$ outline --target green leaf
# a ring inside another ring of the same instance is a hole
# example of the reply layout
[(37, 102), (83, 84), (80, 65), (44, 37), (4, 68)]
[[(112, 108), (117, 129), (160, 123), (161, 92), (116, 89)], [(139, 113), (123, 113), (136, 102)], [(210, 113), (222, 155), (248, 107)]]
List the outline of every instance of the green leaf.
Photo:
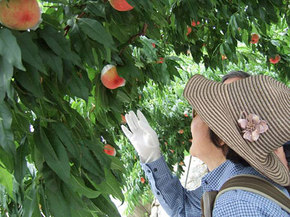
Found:
[(100, 195), (98, 198), (94, 199), (92, 199), (92, 201), (102, 212), (108, 214), (105, 216), (114, 217), (120, 217), (120, 215), (116, 207), (110, 200), (107, 196), (103, 195)]
[(114, 44), (113, 40), (111, 36), (100, 23), (96, 20), (85, 18), (80, 18), (79, 21), (79, 25), (82, 31), (92, 39), (98, 42), (103, 45), (112, 49), (114, 48)]
[(36, 131), (34, 135), (35, 145), (36, 143), (37, 147), (42, 153), (46, 162), (51, 169), (57, 174), (59, 178), (63, 180), (64, 182), (69, 183), (70, 177), (70, 166), (68, 157), (65, 149), (60, 141), (55, 135), (50, 133), (46, 133), (44, 129), (40, 127)]
[(124, 200), (124, 196), (121, 189), (120, 183), (118, 183), (118, 182), (110, 170), (106, 168), (104, 168), (105, 172), (105, 181), (104, 181), (96, 187), (100, 188), (98, 190), (106, 194), (112, 195), (112, 196), (117, 198), (122, 201)]
[(39, 50), (37, 45), (33, 42), (32, 37), (36, 35), (35, 34), (27, 32), (25, 32), (20, 34), (21, 33), (16, 34), (17, 40), (21, 49), (23, 60), (34, 67), (38, 70), (46, 74), (45, 68), (42, 60), (39, 55)]
[(88, 198), (97, 198), (101, 193), (102, 192), (91, 189), (87, 187), (82, 179), (78, 177), (72, 175), (70, 184), (74, 190), (83, 196), (86, 196)]
[(40, 35), (45, 41), (48, 47), (56, 54), (64, 59), (70, 60), (76, 65), (81, 65), (79, 56), (73, 53), (70, 47), (69, 39), (68, 41), (61, 33), (54, 29), (50, 27), (48, 27), (40, 31)]
[(23, 87), (33, 95), (40, 98), (43, 97), (43, 92), (40, 81), (40, 76), (38, 71), (37, 70), (37, 69), (30, 65), (28, 65), (26, 66), (27, 70), (26, 72), (22, 71), (18, 71), (15, 75), (16, 80), (20, 83), (22, 87)]
[(11, 85), (11, 81), (13, 74), (13, 66), (4, 58), (0, 56), (0, 70), (1, 68), (0, 75), (0, 102), (3, 101), (4, 98), (6, 94), (6, 92), (10, 99), (11, 98), (13, 97), (13, 89)]
[(27, 167), (27, 162), (25, 158), (29, 153), (28, 146), (28, 142), (26, 137), (24, 137), (21, 142), (16, 151), (15, 164), (15, 169), (14, 174), (15, 178), (18, 183), (21, 183), (26, 173)]
[(63, 182), (62, 184), (60, 181), (50, 169), (46, 167), (43, 171), (43, 175), (45, 182), (45, 197), (48, 202), (49, 208), (50, 213), (51, 211), (52, 216), (58, 217), (71, 216), (71, 211), (72, 211), (69, 206), (68, 202), (65, 198), (62, 189)]
[(1, 166), (5, 167), (8, 171), (12, 173), (14, 169), (14, 155), (10, 153), (7, 153), (0, 145), (0, 166)]
[(35, 182), (33, 182), (33, 184), (26, 190), (25, 195), (23, 206), (23, 217), (41, 217), (41, 216), (38, 205), (37, 195), (37, 191), (38, 189)]
[(11, 198), (15, 198), (13, 196), (12, 190), (13, 192), (13, 175), (11, 174), (5, 169), (0, 166), (0, 184), (4, 186), (5, 187), (7, 192)]
[(39, 49), (41, 50), (40, 55), (43, 61), (45, 61), (45, 64), (48, 65), (49, 68), (57, 74), (57, 77), (59, 81), (62, 81), (63, 75), (63, 65), (62, 58), (56, 55), (51, 51), (46, 49)]
[(13, 133), (11, 129), (12, 119), (12, 115), (9, 108), (8, 107), (5, 103), (0, 103), (0, 146), (7, 152), (14, 155), (15, 152), (14, 137)]
[(73, 134), (71, 130), (70, 130), (64, 125), (60, 123), (53, 123), (51, 126), (55, 133), (67, 149), (75, 159), (78, 159), (80, 156), (80, 154), (78, 146), (73, 139)]
[(127, 103), (131, 102), (131, 98), (123, 91), (122, 90), (118, 90), (116, 98), (120, 100), (122, 102)]
[(87, 11), (92, 14), (99, 17), (106, 18), (105, 8), (105, 4), (103, 2), (95, 1), (91, 1), (87, 3), (86, 10)]
[(3, 29), (0, 29), (0, 55), (2, 55), (8, 62), (16, 67), (21, 70), (25, 71), (25, 69), (23, 65), (22, 66), (21, 55), (21, 51), (18, 45), (15, 37), (11, 32), (11, 31), (5, 28), (1, 28)]
[(123, 164), (119, 159), (115, 157), (111, 157), (112, 162), (111, 163), (111, 169), (114, 170), (118, 170), (124, 173), (126, 172), (125, 168)]

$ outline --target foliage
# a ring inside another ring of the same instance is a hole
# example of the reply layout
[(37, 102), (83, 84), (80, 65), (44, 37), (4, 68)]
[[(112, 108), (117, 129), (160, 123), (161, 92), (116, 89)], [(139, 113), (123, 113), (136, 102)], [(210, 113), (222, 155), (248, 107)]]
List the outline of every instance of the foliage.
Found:
[[(189, 133), (188, 124), (190, 118), (183, 115), (188, 106), (182, 101), (177, 101), (185, 81), (192, 72), (181, 76), (179, 59), (171, 55), (173, 50), (177, 55), (191, 53), (193, 62), (201, 63), (210, 71), (218, 68), (223, 71), (233, 63), (240, 66), (255, 62), (277, 72), (277, 77), (287, 84), (289, 77), (289, 34), (290, 14), (287, 1), (280, 0), (254, 1), (233, 0), (229, 2), (212, 0), (203, 1), (179, 0), (148, 1), (144, 0), (127, 0), (135, 8), (128, 12), (120, 12), (113, 9), (107, 0), (89, 1), (48, 0), (40, 1), (43, 11), (42, 22), (36, 31), (17, 31), (3, 27), (0, 28), (0, 192), (0, 214), (14, 216), (119, 216), (117, 209), (110, 199), (109, 195), (124, 201), (122, 190), (132, 186), (137, 186), (135, 177), (143, 175), (131, 148), (127, 158), (121, 148), (116, 157), (106, 156), (103, 151), (104, 144), (108, 143), (119, 149), (116, 144), (121, 134), (120, 130), (121, 116), (125, 111), (141, 107), (160, 136), (163, 151), (166, 155), (170, 166), (183, 160), (183, 145), (188, 146)], [(100, 70), (108, 63), (117, 65), (119, 74), (126, 79), (126, 86), (114, 90), (107, 90), (100, 81)], [(131, 171), (139, 170), (129, 183), (125, 181), (123, 176), (126, 172), (124, 165), (129, 167)], [(183, 76), (176, 90), (167, 86), (172, 80)], [(281, 55), (281, 61), (274, 65), (269, 63), (268, 58), (277, 54)], [(252, 33), (257, 33), (261, 36), (258, 44), (249, 44)], [(192, 20), (200, 21), (200, 25), (193, 27), (190, 34), (186, 35), (187, 27), (191, 25)], [(142, 192), (143, 186), (138, 183), (139, 188), (136, 200)], [(179, 129), (184, 129), (184, 135), (176, 134)], [(174, 97), (166, 98), (168, 94), (178, 93)], [(220, 55), (226, 55), (228, 60), (222, 60)], [(158, 63), (160, 57), (164, 58), (164, 63)], [(217, 76), (214, 70), (210, 72), (213, 77)], [(133, 163), (125, 160), (134, 158)], [(124, 141), (124, 147), (130, 146)], [(147, 83), (153, 84), (144, 88)], [(173, 154), (169, 149), (176, 150)], [(163, 107), (153, 107), (157, 104)]]

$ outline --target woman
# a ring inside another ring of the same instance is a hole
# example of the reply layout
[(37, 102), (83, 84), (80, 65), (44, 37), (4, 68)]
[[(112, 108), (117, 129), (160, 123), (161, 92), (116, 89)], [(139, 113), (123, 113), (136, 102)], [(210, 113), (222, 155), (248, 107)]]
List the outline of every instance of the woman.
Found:
[[(137, 112), (137, 117), (132, 111), (125, 115), (130, 131), (122, 125), (123, 131), (138, 152), (142, 166), (149, 180), (153, 192), (163, 207), (170, 216), (201, 216), (200, 199), (205, 191), (219, 190), (228, 179), (239, 174), (251, 174), (265, 179), (271, 182), (289, 197), (287, 190), (283, 186), (290, 186), (290, 177), (289, 170), (277, 157), (275, 150), (290, 140), (289, 130), (290, 99), (289, 88), (277, 81), (267, 76), (260, 75), (242, 79), (226, 85), (208, 80), (200, 75), (195, 75), (189, 80), (183, 93), (197, 114), (191, 123), (192, 141), (190, 153), (206, 163), (210, 172), (203, 177), (201, 187), (193, 191), (188, 191), (182, 187), (177, 177), (172, 175), (160, 153), (158, 138), (156, 134), (140, 111)], [(270, 200), (262, 196), (242, 190), (231, 190), (221, 195), (216, 202), (213, 212), (213, 216), (290, 216), (287, 212)]]

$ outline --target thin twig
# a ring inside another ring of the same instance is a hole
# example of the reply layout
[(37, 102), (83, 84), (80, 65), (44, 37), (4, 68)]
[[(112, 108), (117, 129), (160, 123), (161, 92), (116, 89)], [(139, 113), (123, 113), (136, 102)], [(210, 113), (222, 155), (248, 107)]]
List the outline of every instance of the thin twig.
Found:
[[(66, 25), (64, 29), (64, 36), (68, 36), (67, 35), (71, 27), (70, 25)], [(76, 17), (79, 18), (83, 17), (83, 16), (87, 13), (83, 12)]]
[(119, 54), (120, 56), (129, 44), (133, 44), (131, 43), (137, 39), (137, 38), (141, 36), (146, 35), (147, 30), (148, 26), (148, 24), (146, 23), (144, 23), (142, 30), (138, 33), (130, 37), (127, 43), (127, 45), (120, 50)]

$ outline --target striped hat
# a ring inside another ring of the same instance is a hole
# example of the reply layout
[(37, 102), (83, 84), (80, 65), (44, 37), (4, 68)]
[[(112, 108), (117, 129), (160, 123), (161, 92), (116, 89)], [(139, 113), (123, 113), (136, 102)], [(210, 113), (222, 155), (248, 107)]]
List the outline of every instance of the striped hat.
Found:
[[(274, 151), (290, 140), (290, 89), (285, 85), (268, 76), (263, 75), (251, 76), (247, 78), (239, 80), (229, 84), (224, 84), (206, 79), (203, 75), (194, 75), (188, 82), (183, 93), (186, 98), (194, 109), (214, 132), (220, 138), (232, 149), (257, 170), (275, 182), (283, 186), (290, 186), (290, 175), (289, 171), (278, 158)], [(252, 114), (256, 117), (258, 117), (266, 123), (267, 127), (258, 137), (251, 141), (245, 138), (245, 131), (238, 122), (241, 118), (241, 115)]]

